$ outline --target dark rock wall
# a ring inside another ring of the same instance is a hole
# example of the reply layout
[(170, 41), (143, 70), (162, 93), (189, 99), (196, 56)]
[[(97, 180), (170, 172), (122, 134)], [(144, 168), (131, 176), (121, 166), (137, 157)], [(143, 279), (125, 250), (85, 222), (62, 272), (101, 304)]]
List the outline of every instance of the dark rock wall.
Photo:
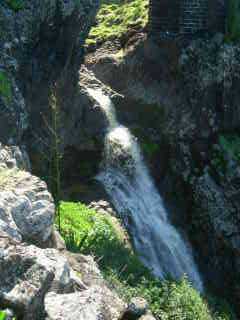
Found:
[(203, 31), (208, 29), (208, 0), (182, 0), (181, 3), (180, 25), (179, 29), (180, 33), (186, 34), (190, 34), (195, 33), (199, 31)]
[(150, 0), (150, 13), (149, 17), (150, 23), (149, 25), (150, 29), (150, 33), (156, 35), (160, 32), (168, 32), (169, 36), (173, 36), (177, 33), (179, 32), (179, 23), (180, 9), (180, 5), (179, 0), (174, 0), (170, 2), (166, 0), (158, 1), (154, 0)]
[(198, 33), (210, 32), (223, 31), (224, 29), (226, 9), (226, 5), (224, 0), (176, 0), (172, 1), (158, 0), (150, 0), (149, 27), (149, 34), (157, 38), (168, 38), (175, 37), (178, 35), (192, 35)]
[[(26, 0), (19, 10), (12, 10), (5, 1), (0, 3), (0, 122), (0, 140), (7, 144), (26, 144), (32, 161), (34, 173), (43, 175), (43, 168), (50, 160), (51, 156), (52, 142), (55, 136), (52, 132), (54, 119), (54, 104), (51, 100), (52, 88), (57, 97), (57, 134), (59, 138), (62, 152), (67, 145), (81, 145), (81, 136), (86, 146), (87, 142), (95, 133), (85, 132), (83, 127), (84, 115), (86, 108), (90, 108), (91, 103), (79, 86), (79, 69), (83, 59), (83, 45), (95, 17), (98, 6), (98, 0), (91, 1), (85, 0), (79, 1), (71, 0), (67, 1), (59, 0)], [(4, 73), (4, 83), (1, 82), (2, 73)]]

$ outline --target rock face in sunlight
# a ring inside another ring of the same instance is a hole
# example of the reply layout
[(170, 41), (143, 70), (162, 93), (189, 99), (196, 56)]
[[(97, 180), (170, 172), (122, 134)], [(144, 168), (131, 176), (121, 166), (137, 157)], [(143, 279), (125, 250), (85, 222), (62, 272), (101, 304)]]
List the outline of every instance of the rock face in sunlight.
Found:
[[(0, 305), (11, 309), (16, 316), (24, 320), (53, 319), (91, 319), (96, 320), (100, 317), (107, 320), (120, 319), (124, 313), (126, 308), (125, 303), (113, 292), (108, 289), (93, 258), (66, 252), (65, 248), (53, 226), (54, 221), (55, 207), (51, 196), (47, 189), (46, 184), (23, 169), (27, 169), (29, 162), (25, 153), (16, 147), (5, 147), (1, 144), (0, 151), (0, 270)], [(53, 246), (59, 249), (48, 248)]]
[(47, 319), (52, 320), (70, 320), (75, 319), (84, 320), (89, 319), (87, 320), (107, 319), (106, 317), (107, 315), (111, 315), (111, 318), (107, 318), (110, 320), (116, 320), (120, 319), (123, 313), (125, 306), (123, 302), (108, 289), (105, 287), (92, 286), (91, 288), (82, 292), (78, 292), (66, 295), (62, 294), (50, 293), (46, 295), (45, 301), (46, 311), (48, 316)]

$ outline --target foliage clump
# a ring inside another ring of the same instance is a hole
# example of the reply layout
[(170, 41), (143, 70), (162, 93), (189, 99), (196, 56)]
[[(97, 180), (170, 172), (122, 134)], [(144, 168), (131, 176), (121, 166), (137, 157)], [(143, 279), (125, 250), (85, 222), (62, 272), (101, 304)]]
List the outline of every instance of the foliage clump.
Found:
[(227, 40), (231, 41), (235, 41), (240, 40), (240, 0), (229, 0), (228, 5), (227, 25), (227, 37), (226, 35)]
[(6, 316), (6, 312), (0, 310), (0, 320), (5, 320), (7, 315)]
[(177, 282), (170, 279), (162, 281), (153, 277), (149, 270), (144, 267), (135, 253), (126, 245), (108, 216), (103, 214), (98, 213), (82, 204), (78, 203), (62, 202), (60, 206), (61, 222), (61, 231), (69, 250), (94, 255), (98, 262), (101, 270), (105, 278), (111, 287), (116, 290), (121, 297), (127, 301), (136, 296), (142, 296), (147, 300), (153, 313), (158, 320), (227, 320), (231, 320), (235, 319), (228, 306), (224, 303), (211, 298), (210, 303), (197, 292), (185, 278)]
[(96, 26), (92, 27), (87, 42), (88, 45), (92, 44), (101, 43), (107, 40), (119, 39), (126, 34), (131, 28), (138, 29), (145, 27), (147, 23), (148, 19), (148, 0), (132, 0), (128, 1), (118, 0), (102, 0), (100, 5), (100, 9), (97, 15), (96, 20)]
[[(8, 315), (8, 311), (0, 310), (0, 320), (5, 320), (9, 319)], [(12, 318), (10, 319), (17, 320), (16, 317), (12, 317), (14, 318), (10, 317)]]
[(10, 81), (6, 73), (2, 71), (0, 71), (0, 96), (2, 96), (5, 101), (5, 102), (9, 103), (11, 101), (12, 97), (12, 90)]
[(228, 164), (230, 158), (234, 160), (239, 166), (240, 164), (240, 136), (236, 134), (228, 134), (224, 135), (220, 135), (218, 145), (216, 146), (215, 147), (213, 151), (213, 155), (211, 163), (220, 173), (224, 174), (226, 171)]
[(16, 12), (24, 8), (24, 0), (5, 0), (5, 1), (10, 9), (11, 9)]

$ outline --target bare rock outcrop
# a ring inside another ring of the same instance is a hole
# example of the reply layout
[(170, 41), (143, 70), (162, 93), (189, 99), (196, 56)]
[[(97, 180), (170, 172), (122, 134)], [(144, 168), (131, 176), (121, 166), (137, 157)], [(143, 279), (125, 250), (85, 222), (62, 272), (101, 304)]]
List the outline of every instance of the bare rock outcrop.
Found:
[[(51, 194), (47, 191), (46, 183), (22, 169), (27, 168), (28, 160), (27, 155), (22, 153), (18, 147), (8, 147), (1, 145), (0, 154), (1, 167), (0, 172), (0, 296), (0, 308), (9, 308), (18, 317), (24, 320), (55, 319), (90, 319), (94, 320), (101, 319), (107, 320), (120, 319), (126, 307), (124, 302), (113, 292), (109, 290), (93, 258), (67, 252), (62, 241), (53, 226), (54, 222), (55, 208)], [(55, 244), (58, 249), (46, 248), (47, 245)]]
[(98, 319), (107, 320), (116, 320), (121, 319), (125, 309), (125, 304), (112, 292), (106, 287), (102, 286), (93, 286), (88, 289), (84, 291), (72, 293), (67, 295), (65, 294), (62, 295), (51, 292), (46, 295), (45, 300), (45, 306), (48, 320), (70, 320), (74, 319), (85, 320), (100, 320)]

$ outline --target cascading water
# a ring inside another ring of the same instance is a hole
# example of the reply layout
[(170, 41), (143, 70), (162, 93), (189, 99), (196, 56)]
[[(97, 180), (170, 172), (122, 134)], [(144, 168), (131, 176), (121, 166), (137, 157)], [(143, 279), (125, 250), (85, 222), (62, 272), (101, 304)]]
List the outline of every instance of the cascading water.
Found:
[(129, 227), (133, 240), (135, 248), (144, 264), (153, 271), (155, 275), (161, 278), (169, 276), (179, 280), (185, 273), (198, 291), (203, 291), (203, 285), (192, 255), (191, 249), (189, 245), (185, 243), (180, 234), (170, 222), (162, 200), (153, 182), (145, 165), (136, 139), (126, 127), (120, 125), (116, 119), (114, 106), (108, 96), (103, 93), (100, 89), (88, 89), (90, 95), (98, 102), (105, 113), (109, 123), (108, 132), (105, 138), (105, 153), (102, 165), (102, 172), (96, 177), (104, 186), (112, 201), (118, 213), (124, 221), (130, 221)]

